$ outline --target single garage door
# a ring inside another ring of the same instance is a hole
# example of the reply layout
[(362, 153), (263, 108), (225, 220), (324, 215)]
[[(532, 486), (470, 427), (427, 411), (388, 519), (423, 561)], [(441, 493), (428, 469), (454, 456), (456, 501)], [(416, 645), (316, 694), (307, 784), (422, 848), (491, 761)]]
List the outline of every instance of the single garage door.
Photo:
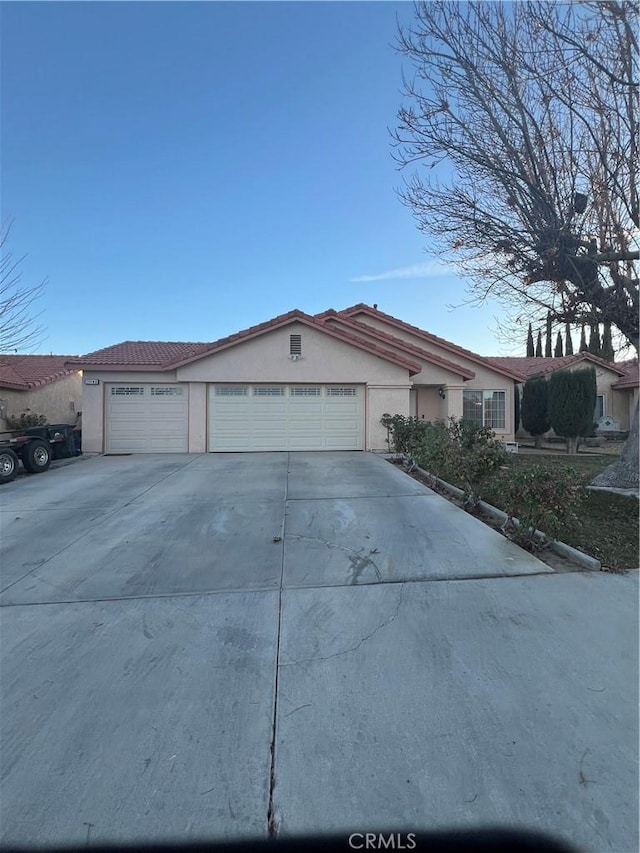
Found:
[(363, 446), (364, 418), (364, 387), (356, 385), (238, 385), (213, 385), (209, 387), (209, 450), (213, 452), (228, 451), (312, 450), (361, 450)]
[(106, 386), (107, 403), (106, 432), (106, 453), (141, 453), (188, 452), (188, 390), (186, 386), (174, 384), (113, 384)]

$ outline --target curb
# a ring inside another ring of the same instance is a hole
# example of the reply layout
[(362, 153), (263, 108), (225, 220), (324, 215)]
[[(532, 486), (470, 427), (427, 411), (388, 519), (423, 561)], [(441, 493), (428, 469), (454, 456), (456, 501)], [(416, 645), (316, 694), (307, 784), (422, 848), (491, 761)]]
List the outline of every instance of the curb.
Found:
[[(551, 540), (549, 547), (553, 552), (570, 559), (587, 569), (593, 571), (601, 571), (602, 565), (600, 561), (559, 540)], [(444, 490), (457, 497), (463, 497), (464, 491), (446, 482), (417, 466), (416, 470), (425, 476), (433, 479)], [(479, 507), (485, 512), (497, 520), (504, 522), (508, 519), (507, 513), (483, 501), (479, 501)], [(534, 536), (537, 541), (545, 537), (543, 532), (535, 530)], [(512, 520), (515, 526), (520, 527), (519, 519), (514, 518)]]

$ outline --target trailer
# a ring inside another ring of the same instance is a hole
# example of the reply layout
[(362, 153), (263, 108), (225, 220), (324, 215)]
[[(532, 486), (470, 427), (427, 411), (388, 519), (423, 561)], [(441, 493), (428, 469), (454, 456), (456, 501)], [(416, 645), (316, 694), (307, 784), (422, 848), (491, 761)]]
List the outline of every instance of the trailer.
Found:
[(11, 482), (17, 476), (20, 461), (26, 472), (34, 474), (46, 471), (49, 467), (52, 459), (72, 457), (78, 453), (74, 435), (74, 427), (68, 424), (57, 424), (38, 427), (31, 427), (20, 433), (0, 433), (0, 484)]

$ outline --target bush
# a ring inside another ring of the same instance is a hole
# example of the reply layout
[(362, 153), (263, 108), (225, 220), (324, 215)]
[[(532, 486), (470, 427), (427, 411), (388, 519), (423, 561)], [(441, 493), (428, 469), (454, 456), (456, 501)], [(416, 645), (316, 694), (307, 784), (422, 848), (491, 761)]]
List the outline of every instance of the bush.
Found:
[(538, 377), (527, 380), (523, 388), (521, 407), (521, 418), (524, 429), (536, 439), (536, 447), (540, 447), (542, 437), (550, 428), (548, 412), (548, 384), (546, 379)]
[[(564, 466), (555, 468), (552, 472), (540, 466), (535, 465), (524, 469), (509, 469), (503, 479), (502, 488), (505, 509), (509, 515), (504, 528), (517, 543), (533, 550), (546, 547), (551, 540), (558, 538), (563, 529), (580, 527), (578, 512), (587, 494), (580, 475), (574, 468)], [(542, 541), (536, 541), (534, 534), (536, 529), (546, 535)], [(517, 518), (520, 524), (517, 529), (513, 524), (513, 518)]]
[(549, 378), (548, 408), (551, 425), (556, 435), (567, 438), (567, 452), (572, 454), (577, 451), (578, 437), (589, 435), (592, 429), (593, 417), (596, 401), (596, 375), (593, 366), (573, 371), (569, 370), (558, 371)]
[(9, 430), (14, 431), (21, 431), (30, 427), (47, 425), (48, 420), (46, 416), (33, 413), (23, 413), (17, 417), (11, 417), (9, 416), (5, 418)]

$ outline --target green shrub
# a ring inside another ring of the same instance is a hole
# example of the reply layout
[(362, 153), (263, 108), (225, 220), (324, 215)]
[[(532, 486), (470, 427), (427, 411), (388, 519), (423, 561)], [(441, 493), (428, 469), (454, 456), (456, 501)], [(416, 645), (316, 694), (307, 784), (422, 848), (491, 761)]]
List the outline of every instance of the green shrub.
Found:
[[(557, 539), (564, 529), (574, 529), (580, 526), (579, 510), (587, 495), (581, 476), (574, 468), (563, 466), (548, 470), (540, 466), (535, 465), (527, 468), (511, 468), (505, 472), (501, 486), (504, 499), (503, 506), (508, 515), (505, 529), (516, 542), (532, 550), (544, 547), (553, 539)], [(546, 535), (542, 542), (534, 540), (534, 533), (536, 529)], [(513, 518), (517, 518), (520, 524), (517, 529), (513, 524)]]
[(550, 428), (548, 412), (548, 382), (543, 376), (526, 380), (523, 388), (521, 406), (521, 418), (524, 429), (536, 439), (536, 448), (541, 446), (542, 437)]
[(549, 380), (548, 402), (549, 418), (555, 434), (567, 438), (567, 450), (571, 455), (577, 451), (578, 437), (589, 435), (592, 429), (593, 417), (596, 401), (596, 375), (593, 366), (576, 370), (561, 370), (553, 374)]
[(30, 427), (47, 425), (48, 420), (46, 416), (34, 413), (23, 413), (16, 417), (7, 416), (5, 420), (8, 428), (12, 431), (20, 431)]

